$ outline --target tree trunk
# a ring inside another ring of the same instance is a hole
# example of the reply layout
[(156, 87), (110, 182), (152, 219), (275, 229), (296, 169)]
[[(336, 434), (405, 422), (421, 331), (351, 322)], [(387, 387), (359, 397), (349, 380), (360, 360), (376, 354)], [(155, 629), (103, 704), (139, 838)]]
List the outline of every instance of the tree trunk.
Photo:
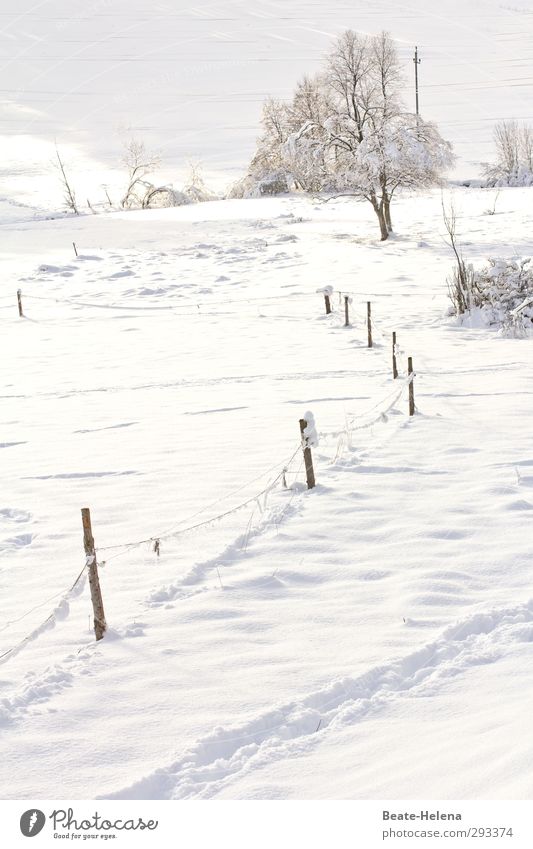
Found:
[(390, 200), (388, 197), (384, 202), (384, 215), (387, 228), (389, 233), (393, 231), (391, 217), (390, 208)]
[(379, 204), (375, 210), (378, 218), (380, 228), (381, 236), (381, 241), (387, 240), (389, 236), (389, 229), (387, 225), (384, 208), (382, 204)]
[(382, 198), (378, 204), (377, 198), (371, 196), (371, 203), (375, 212), (377, 216), (380, 228), (381, 237), (381, 241), (387, 240), (389, 236), (389, 229), (385, 217), (384, 202)]
[(389, 228), (387, 227), (387, 223), (385, 219), (385, 211), (383, 198), (378, 202), (376, 195), (371, 195), (368, 199), (372, 205), (372, 207), (378, 218), (381, 235), (381, 241), (383, 242), (389, 238)]

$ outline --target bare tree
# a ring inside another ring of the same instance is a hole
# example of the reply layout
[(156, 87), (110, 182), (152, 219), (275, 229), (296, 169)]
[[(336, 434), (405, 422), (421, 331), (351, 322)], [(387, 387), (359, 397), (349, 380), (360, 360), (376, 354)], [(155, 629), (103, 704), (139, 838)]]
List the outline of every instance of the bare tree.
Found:
[(350, 150), (363, 140), (365, 127), (375, 101), (376, 81), (372, 73), (373, 62), (371, 42), (367, 37), (362, 37), (349, 29), (337, 39), (329, 57), (326, 72), (328, 83), (337, 98), (337, 112), (343, 119), (343, 132), (336, 140), (337, 144), (344, 149)]
[(516, 121), (503, 122), (496, 125), (494, 132), (494, 137), (497, 153), (499, 163), (506, 174), (510, 175), (515, 172), (518, 166), (520, 158), (519, 137), (519, 126)]
[(122, 164), (126, 166), (128, 173), (128, 185), (121, 202), (123, 208), (134, 206), (142, 206), (144, 196), (146, 192), (146, 184), (145, 177), (154, 171), (160, 165), (161, 159), (158, 154), (148, 151), (144, 142), (136, 139), (132, 138), (125, 142), (122, 160)]
[(77, 205), (75, 193), (66, 174), (64, 163), (56, 145), (55, 152), (56, 150), (57, 163), (54, 163), (59, 172), (61, 182), (63, 189), (63, 196), (65, 208), (77, 215), (79, 215), (79, 210)]
[(201, 161), (188, 161), (188, 173), (183, 190), (183, 194), (192, 202), (203, 202), (216, 200), (219, 197), (207, 187), (203, 178)]
[(530, 183), (533, 177), (533, 130), (529, 124), (512, 121), (502, 121), (495, 125), (493, 134), (496, 151), (496, 162), (484, 166), (484, 174), (490, 186)]
[(448, 235), (448, 240), (455, 258), (455, 265), (451, 277), (447, 278), (449, 296), (456, 314), (460, 315), (470, 310), (473, 305), (473, 298), (476, 285), (476, 280), (472, 265), (467, 265), (462, 255), (461, 249), (458, 243), (457, 230), (457, 215), (454, 203), (452, 198), (447, 209), (443, 198), (441, 200), (444, 226)]
[(530, 125), (523, 123), (520, 128), (520, 140), (519, 144), (520, 152), (520, 159), (522, 164), (531, 172), (533, 172), (533, 130)]
[[(284, 170), (283, 153), (283, 147), (290, 133), (290, 129), (287, 104), (273, 98), (269, 98), (264, 102), (261, 123), (264, 131), (258, 141), (256, 152), (250, 164), (250, 176), (253, 181), (259, 182), (264, 179), (279, 176), (282, 183), (284, 179), (280, 172)], [(285, 178), (285, 187), (287, 187), (287, 182)]]
[(379, 35), (373, 38), (370, 43), (372, 70), (376, 80), (379, 96), (381, 100), (381, 112), (383, 117), (387, 119), (400, 114), (402, 110), (399, 92), (403, 81), (399, 58), (393, 42), (389, 34), (384, 31)]

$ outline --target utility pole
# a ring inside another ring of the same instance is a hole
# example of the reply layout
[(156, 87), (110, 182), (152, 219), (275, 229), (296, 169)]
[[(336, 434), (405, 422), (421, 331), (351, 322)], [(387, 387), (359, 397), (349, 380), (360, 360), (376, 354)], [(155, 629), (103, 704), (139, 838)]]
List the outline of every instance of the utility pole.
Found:
[(92, 533), (91, 519), (89, 507), (81, 509), (84, 541), (84, 547), (87, 560), (90, 590), (94, 617), (94, 628), (97, 642), (102, 639), (107, 628), (99, 579), (94, 540)]
[(413, 60), (415, 67), (415, 89), (416, 111), (417, 120), (419, 116), (419, 105), (418, 82), (418, 66), (421, 61), (418, 57), (418, 49), (415, 45), (415, 55)]

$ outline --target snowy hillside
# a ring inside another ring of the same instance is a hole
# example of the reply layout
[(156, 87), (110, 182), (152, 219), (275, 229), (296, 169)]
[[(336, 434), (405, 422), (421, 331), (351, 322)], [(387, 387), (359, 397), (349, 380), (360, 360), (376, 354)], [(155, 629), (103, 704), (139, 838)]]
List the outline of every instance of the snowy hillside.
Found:
[[(533, 0), (335, 1), (215, 0), (194, 5), (163, 0), (4, 0), (0, 13), (0, 316), (2, 347), (0, 434), (0, 783), (3, 799), (530, 799), (533, 788), (529, 705), (533, 696), (533, 603), (531, 549), (533, 466), (530, 326), (518, 339), (487, 323), (496, 316), (517, 326), (530, 320), (532, 284), (520, 259), (533, 256), (531, 188), (478, 189), (483, 163), (494, 158), (493, 129), (498, 121), (531, 122)], [(389, 31), (395, 45), (377, 57), (376, 42), (353, 53), (368, 65), (347, 108), (344, 88), (320, 82), (317, 119), (304, 112), (264, 142), (265, 174), (275, 186), (281, 162), (301, 194), (199, 203), (167, 209), (117, 211), (127, 189), (124, 145), (162, 160), (154, 182), (182, 189), (191, 162), (198, 163), (208, 189), (222, 193), (246, 172), (256, 144), (265, 97), (289, 98), (302, 75), (317, 72), (337, 35), (348, 28), (365, 35)], [(435, 123), (457, 153), (449, 187), (429, 190), (451, 159), (448, 144), (396, 105), (394, 46), (404, 75), (400, 88), (409, 113), (414, 110), (414, 48), (418, 46), (421, 117)], [(451, 316), (446, 280), (454, 260), (448, 241), (453, 228), (478, 299), (457, 285), (455, 297), (471, 309), (462, 322)], [(90, 508), (107, 628), (103, 640), (95, 641), (89, 572), (95, 564), (80, 510)], [(66, 214), (57, 170), (58, 146), (83, 215)], [(307, 420), (317, 486), (307, 488), (300, 430)], [(533, 161), (533, 133), (517, 123), (505, 136)], [(311, 169), (309, 185), (295, 179), (298, 156)], [(364, 199), (317, 196), (347, 188)], [(331, 287), (332, 313), (325, 312), (324, 287)], [(393, 332), (399, 375), (393, 377)]]
[[(531, 752), (527, 706), (531, 699), (533, 617), (530, 526), (533, 507), (531, 341), (502, 338), (495, 330), (460, 327), (448, 318), (445, 280), (452, 258), (443, 238), (439, 193), (398, 203), (396, 236), (380, 245), (368, 210), (347, 200), (321, 204), (301, 198), (222, 202), (178, 209), (3, 225), (4, 257), (0, 298), (3, 340), (1, 557), (0, 730), (3, 737), (2, 786), (7, 798), (531, 798)], [(531, 254), (530, 191), (502, 190), (495, 215), (486, 214), (493, 192), (458, 190), (461, 235), (467, 259)], [(80, 509), (90, 506), (109, 631), (99, 644), (91, 631)], [(321, 440), (314, 452), (317, 488), (304, 488), (298, 419), (312, 411)], [(417, 414), (409, 419), (405, 373), (408, 355), (414, 357)], [(400, 377), (391, 376), (391, 331), (398, 331)], [(335, 313), (327, 317), (318, 287), (333, 285)], [(375, 345), (367, 348), (366, 301), (371, 299)], [(338, 293), (350, 293), (350, 327)], [(20, 286), (25, 317), (18, 318), (15, 293)]]
[(31, 0), (4, 0), (0, 20), (2, 85), (0, 151), (1, 195), (57, 209), (61, 196), (50, 162), (56, 141), (69, 164), (81, 198), (105, 201), (103, 183), (116, 190), (122, 139), (134, 133), (163, 154), (162, 180), (180, 182), (189, 159), (201, 161), (210, 183), (222, 189), (245, 171), (258, 133), (261, 105), (266, 96), (288, 97), (300, 76), (317, 69), (334, 36), (348, 28), (372, 34), (387, 28), (395, 39), (405, 70), (405, 99), (414, 110), (413, 53), (416, 44), (420, 52), (420, 106), (423, 117), (437, 121), (444, 136), (453, 142), (459, 157), (456, 177), (478, 178), (480, 163), (493, 157), (492, 132), (495, 121), (512, 118), (531, 120), (533, 81), (531, 70), (532, 1), (447, 0), (438, 3), (415, 0), (405, 4), (387, 0), (335, 0), (326, 4), (295, 0), (289, 4), (264, 0), (224, 0), (198, 4), (118, 0), (88, 4), (79, 0), (55, 0), (36, 4)]

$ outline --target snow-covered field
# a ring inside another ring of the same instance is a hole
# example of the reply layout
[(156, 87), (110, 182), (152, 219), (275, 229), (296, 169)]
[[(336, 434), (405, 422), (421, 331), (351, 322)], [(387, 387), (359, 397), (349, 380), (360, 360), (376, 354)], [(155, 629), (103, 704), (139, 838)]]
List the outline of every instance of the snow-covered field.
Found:
[[(0, 656), (1, 781), (4, 798), (530, 798), (532, 793), (529, 705), (533, 696), (533, 594), (531, 588), (531, 522), (533, 499), (531, 341), (501, 338), (494, 330), (459, 327), (448, 317), (445, 279), (452, 258), (443, 238), (439, 193), (403, 199), (396, 208), (396, 237), (381, 245), (370, 210), (346, 200), (322, 204), (302, 198), (223, 202), (165, 211), (3, 224), (0, 299), (3, 346), (1, 436), (2, 463)], [(457, 190), (460, 237), (468, 259), (531, 254), (531, 190), (503, 190), (494, 215), (487, 215), (492, 191)], [(89, 629), (90, 595), (83, 577), (68, 594), (84, 565), (80, 508), (91, 507), (109, 632), (100, 644)], [(314, 454), (318, 486), (305, 490), (297, 420), (312, 410), (322, 439)], [(414, 356), (417, 416), (407, 417), (406, 356)], [(317, 287), (333, 285), (335, 314), (326, 318)], [(391, 377), (391, 331), (398, 332), (400, 379)], [(366, 347), (366, 300), (372, 300), (375, 346)], [(338, 292), (351, 292), (351, 326), (346, 328)], [(18, 318), (15, 292), (21, 287), (25, 319)]]
[[(58, 144), (82, 207), (120, 198), (126, 177), (118, 168), (123, 140), (135, 137), (163, 155), (157, 181), (181, 185), (189, 160), (200, 161), (208, 185), (222, 191), (247, 171), (265, 96), (289, 97), (299, 77), (317, 70), (334, 37), (348, 27), (363, 33), (391, 32), (405, 70), (404, 99), (413, 108), (413, 49), (420, 48), (420, 110), (456, 146), (455, 182), (480, 178), (482, 162), (493, 159), (492, 126), (503, 119), (532, 121), (532, 0), (384, 0), (171, 2), (136, 0), (3, 0), (0, 16), (0, 315), (2, 354), (0, 393), (0, 783), (2, 799), (308, 799), (530, 799), (533, 789), (529, 707), (533, 697), (533, 609), (531, 531), (533, 504), (533, 399), (531, 339), (514, 339), (449, 318), (446, 277), (454, 260), (444, 237), (440, 192), (400, 197), (394, 209), (395, 236), (380, 244), (371, 206), (301, 197), (207, 203), (173, 210), (62, 216), (61, 187), (51, 161)], [(532, 189), (488, 190), (455, 188), (459, 239), (467, 261), (532, 256)], [(103, 641), (94, 642), (80, 509), (91, 508), (108, 630)], [(311, 411), (321, 440), (313, 452), (318, 486), (306, 490), (298, 420)], [(416, 416), (408, 417), (407, 356), (414, 357)], [(398, 333), (399, 380), (391, 378), (391, 332)], [(366, 302), (372, 303), (374, 347), (367, 348)], [(323, 286), (333, 286), (333, 315), (324, 315)], [(344, 327), (344, 293), (350, 296), (350, 326)], [(16, 309), (20, 287), (24, 317)]]

